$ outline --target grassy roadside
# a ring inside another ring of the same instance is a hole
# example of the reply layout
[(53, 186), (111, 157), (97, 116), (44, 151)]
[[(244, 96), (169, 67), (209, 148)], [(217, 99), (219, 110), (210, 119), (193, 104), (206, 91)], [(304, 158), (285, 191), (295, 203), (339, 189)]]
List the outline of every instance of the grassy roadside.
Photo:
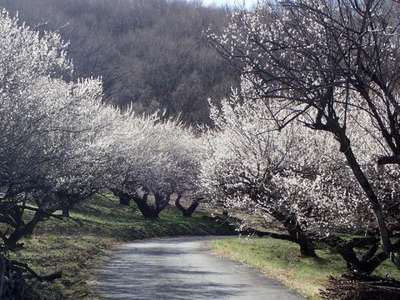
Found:
[[(270, 238), (234, 238), (230, 239), (215, 241), (213, 245), (215, 252), (219, 255), (225, 256), (256, 268), (265, 273), (268, 277), (276, 279), (288, 287), (297, 291), (309, 299), (319, 299), (319, 290), (323, 288), (327, 281), (328, 275), (338, 276), (344, 273), (345, 269), (345, 264), (339, 255), (334, 254), (327, 250), (317, 250), (319, 257), (318, 259), (308, 258), (300, 258), (299, 254), (299, 250), (296, 244), (286, 241), (278, 240)], [(378, 276), (388, 273), (397, 278), (400, 278), (400, 271), (387, 261), (377, 271)]]
[(39, 225), (33, 236), (24, 240), (25, 250), (18, 252), (15, 256), (18, 260), (26, 262), (38, 273), (46, 274), (58, 271), (63, 271), (63, 278), (50, 285), (45, 285), (37, 287), (51, 299), (95, 299), (93, 292), (94, 278), (93, 269), (107, 257), (108, 251), (117, 243), (145, 238), (186, 235), (226, 234), (230, 233), (230, 228), (215, 221), (203, 213), (195, 213), (192, 218), (184, 218), (176, 209), (168, 208), (161, 213), (160, 220), (156, 221), (144, 220), (139, 211), (134, 207), (121, 207), (116, 199), (111, 194), (97, 195), (97, 196), (78, 207), (71, 214), (72, 219), (60, 220), (51, 219)]

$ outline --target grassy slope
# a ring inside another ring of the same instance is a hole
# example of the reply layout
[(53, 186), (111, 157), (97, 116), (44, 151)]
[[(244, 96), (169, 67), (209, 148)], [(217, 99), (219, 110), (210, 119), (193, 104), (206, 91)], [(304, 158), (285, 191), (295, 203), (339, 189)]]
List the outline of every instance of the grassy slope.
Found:
[(162, 212), (159, 221), (146, 221), (134, 207), (121, 207), (111, 194), (97, 196), (74, 210), (71, 215), (72, 219), (62, 221), (53, 219), (46, 221), (39, 226), (33, 236), (24, 240), (25, 249), (17, 254), (18, 259), (28, 262), (34, 269), (41, 273), (50, 273), (61, 270), (64, 277), (50, 286), (40, 287), (42, 291), (48, 291), (51, 295), (51, 299), (58, 297), (73, 299), (93, 299), (94, 297), (91, 291), (94, 278), (92, 269), (106, 256), (108, 251), (115, 243), (137, 239), (166, 236), (187, 235), (222, 234), (230, 233), (229, 227), (214, 222), (214, 220), (202, 213), (195, 213), (192, 218), (183, 218), (176, 209), (169, 208)]
[[(319, 259), (305, 258), (300, 258), (298, 246), (294, 243), (268, 238), (233, 238), (214, 242), (214, 248), (217, 253), (257, 268), (270, 277), (278, 280), (290, 288), (298, 291), (309, 299), (319, 299), (319, 290), (323, 288), (329, 275), (338, 276), (342, 274), (345, 270), (345, 264), (339, 255), (331, 253), (327, 250), (318, 250)], [(382, 275), (389, 273), (396, 278), (400, 278), (400, 271), (395, 269), (388, 261), (377, 270), (378, 274)]]

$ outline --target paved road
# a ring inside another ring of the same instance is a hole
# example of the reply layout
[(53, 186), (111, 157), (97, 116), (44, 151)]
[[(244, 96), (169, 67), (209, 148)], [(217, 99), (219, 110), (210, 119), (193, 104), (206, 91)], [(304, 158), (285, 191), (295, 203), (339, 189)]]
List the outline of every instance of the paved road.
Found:
[(245, 266), (209, 254), (208, 242), (214, 238), (175, 238), (151, 240), (126, 244), (118, 248), (108, 262), (98, 274), (98, 292), (104, 299), (137, 299), (156, 300), (163, 299), (174, 300), (215, 299), (280, 300), (297, 300), (303, 298), (286, 289), (276, 282), (268, 279), (257, 272)]

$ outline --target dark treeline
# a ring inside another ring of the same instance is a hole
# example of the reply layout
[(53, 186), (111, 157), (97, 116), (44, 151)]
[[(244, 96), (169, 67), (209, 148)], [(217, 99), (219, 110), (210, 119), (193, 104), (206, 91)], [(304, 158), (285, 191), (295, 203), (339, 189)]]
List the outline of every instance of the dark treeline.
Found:
[(15, 14), (18, 10), (20, 18), (36, 29), (58, 31), (66, 41), (70, 41), (69, 53), (75, 64), (75, 77), (102, 76), (107, 100), (122, 107), (132, 104), (137, 112), (152, 112), (159, 109), (166, 111), (167, 115), (174, 116), (181, 114), (184, 121), (194, 124), (209, 123), (209, 109), (207, 103), (209, 97), (216, 99), (228, 94), (235, 80), (234, 72), (218, 55), (214, 50), (207, 46), (203, 33), (210, 25), (215, 29), (221, 28), (226, 24), (228, 9), (204, 7), (201, 2), (157, 0), (0, 0), (0, 6)]

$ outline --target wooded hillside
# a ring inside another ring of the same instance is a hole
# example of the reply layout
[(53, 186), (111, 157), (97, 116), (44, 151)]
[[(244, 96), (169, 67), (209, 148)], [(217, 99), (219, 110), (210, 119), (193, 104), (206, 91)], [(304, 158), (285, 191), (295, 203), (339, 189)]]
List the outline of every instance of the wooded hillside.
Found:
[(188, 2), (180, 0), (60, 0), (0, 0), (0, 6), (14, 14), (18, 12), (21, 20), (38, 30), (47, 30), (60, 32), (64, 40), (70, 41), (69, 56), (73, 59), (75, 68), (75, 78), (92, 76), (96, 77), (101, 76), (104, 83), (104, 88), (108, 101), (123, 107), (133, 104), (135, 110), (139, 112), (152, 112), (158, 109), (165, 110), (168, 116), (181, 114), (184, 121), (192, 124), (209, 123), (209, 113), (207, 98), (211, 97), (217, 99), (228, 94), (234, 81), (234, 75), (228, 64), (219, 57), (215, 50), (208, 47), (203, 33), (209, 26), (218, 29), (226, 25), (228, 13), (227, 9), (206, 7), (199, 2)]

